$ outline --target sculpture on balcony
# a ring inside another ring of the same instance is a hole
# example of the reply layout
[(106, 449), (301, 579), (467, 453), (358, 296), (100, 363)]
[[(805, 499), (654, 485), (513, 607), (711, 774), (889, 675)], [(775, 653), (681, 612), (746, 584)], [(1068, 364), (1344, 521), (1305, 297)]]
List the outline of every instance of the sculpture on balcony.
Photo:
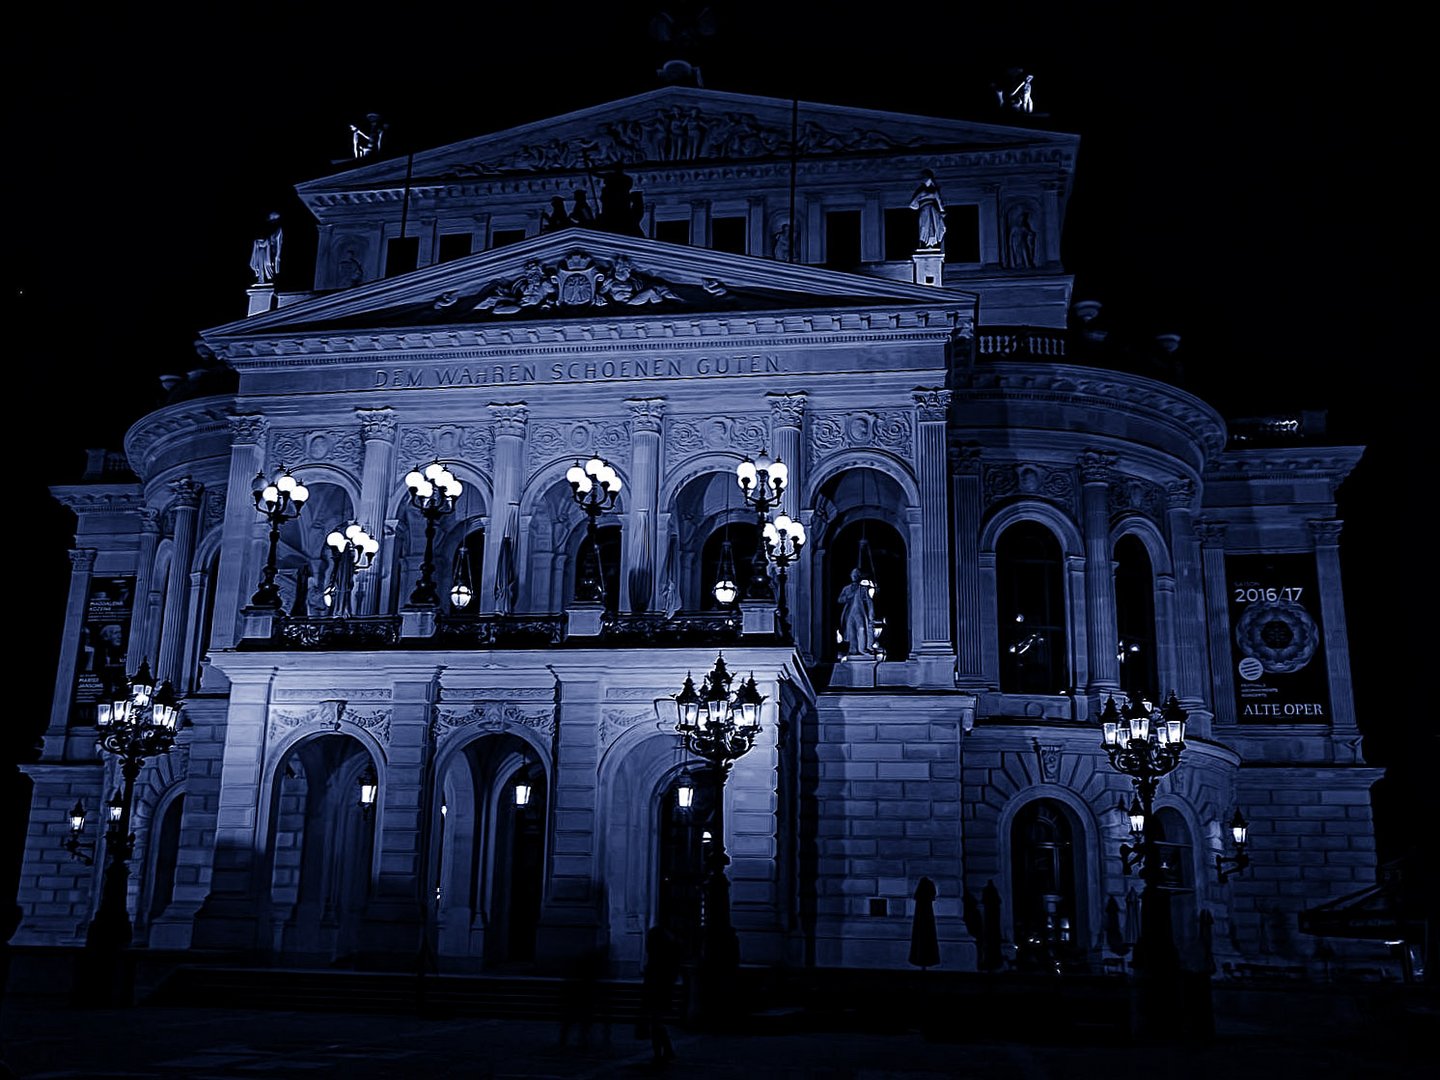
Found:
[(838, 600), (842, 609), (842, 634), (846, 647), (846, 657), (867, 657), (873, 654), (872, 644), (875, 638), (875, 624), (874, 607), (868, 582), (862, 581), (861, 571), (857, 568), (852, 570), (850, 583), (841, 590)]

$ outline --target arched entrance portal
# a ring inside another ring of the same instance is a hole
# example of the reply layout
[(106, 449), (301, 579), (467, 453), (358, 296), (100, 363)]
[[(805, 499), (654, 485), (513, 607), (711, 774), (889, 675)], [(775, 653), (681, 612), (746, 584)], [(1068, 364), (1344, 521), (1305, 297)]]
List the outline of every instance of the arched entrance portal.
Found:
[(1017, 947), (1017, 965), (1023, 970), (1062, 971), (1083, 960), (1084, 937), (1079, 920), (1076, 860), (1075, 830), (1065, 807), (1053, 799), (1039, 799), (1021, 808), (1011, 826), (1011, 838), (1013, 937)]
[(659, 842), (657, 884), (658, 891), (655, 904), (656, 922), (671, 934), (684, 962), (699, 960), (704, 914), (704, 862), (714, 809), (713, 778), (709, 770), (702, 769), (677, 776), (664, 790), (659, 802), (657, 838)]
[(275, 950), (287, 958), (326, 963), (343, 962), (358, 950), (360, 921), (369, 896), (373, 855), (374, 809), (360, 806), (359, 778), (366, 769), (375, 769), (369, 754), (357, 740), (347, 735), (327, 734), (304, 740), (290, 749), (279, 764), (272, 794), (268, 850), (271, 854), (271, 884), (272, 938)]

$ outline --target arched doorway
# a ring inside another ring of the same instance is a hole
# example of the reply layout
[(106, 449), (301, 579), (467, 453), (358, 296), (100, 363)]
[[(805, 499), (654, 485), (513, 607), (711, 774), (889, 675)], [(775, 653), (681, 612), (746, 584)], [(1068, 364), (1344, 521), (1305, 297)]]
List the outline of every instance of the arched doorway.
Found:
[(1059, 972), (1076, 966), (1083, 958), (1085, 937), (1080, 919), (1080, 905), (1077, 893), (1076, 832), (1067, 809), (1057, 800), (1039, 799), (1025, 805), (1012, 820), (1010, 840), (1011, 854), (1013, 938), (1017, 948), (1016, 964), (1023, 970)]
[(361, 773), (377, 774), (371, 756), (359, 742), (348, 735), (328, 734), (303, 740), (289, 750), (279, 764), (272, 792), (268, 846), (271, 868), (272, 939), (276, 950), (286, 957), (326, 963), (343, 962), (358, 950), (360, 923), (369, 895), (373, 861), (375, 808), (360, 803)]
[(438, 831), (433, 872), (441, 955), (451, 967), (463, 968), (528, 962), (534, 959), (536, 934), (543, 902), (548, 786), (543, 767), (534, 749), (516, 734), (497, 733), (480, 736), (448, 759), (439, 782)]
[(1172, 937), (1183, 966), (1190, 970), (1199, 970), (1203, 967), (1194, 876), (1194, 857), (1193, 842), (1188, 824), (1179, 811), (1169, 806), (1155, 810), (1155, 823), (1160, 835), (1156, 846), (1160, 859), (1157, 885), (1168, 897)]
[(670, 933), (677, 944), (682, 960), (687, 962), (699, 960), (704, 922), (704, 866), (708, 843), (714, 842), (711, 830), (715, 810), (712, 773), (702, 768), (674, 776), (660, 795), (656, 836), (659, 844), (655, 902), (656, 922)]

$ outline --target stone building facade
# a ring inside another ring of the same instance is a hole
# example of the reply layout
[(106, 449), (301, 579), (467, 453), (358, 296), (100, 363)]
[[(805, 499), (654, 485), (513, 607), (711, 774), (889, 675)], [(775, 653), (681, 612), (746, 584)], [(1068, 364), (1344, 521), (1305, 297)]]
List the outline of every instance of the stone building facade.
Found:
[[(258, 269), (248, 317), (202, 335), (230, 384), (184, 383), (126, 436), (128, 469), (53, 490), (78, 517), (65, 642), (30, 822), (17, 944), (79, 943), (97, 900), (99, 874), (61, 849), (72, 802), (98, 807), (117, 781), (95, 754), (94, 702), (145, 658), (183, 694), (188, 725), (173, 752), (146, 764), (136, 801), (136, 941), (156, 947), (220, 947), (293, 960), (394, 962), (426, 939), (442, 970), (556, 960), (604, 941), (619, 972), (636, 971), (647, 926), (694, 927), (703, 814), (675, 810), (675, 787), (693, 770), (660, 706), (721, 653), (766, 694), (760, 738), (724, 788), (734, 915), (745, 963), (902, 967), (918, 880), (932, 879), (944, 965), (974, 966), (978, 909), (988, 907), (1011, 964), (1103, 969), (1134, 939), (1133, 894), (1119, 853), (1130, 786), (1102, 754), (1098, 717), (1107, 700), (1176, 695), (1191, 724), (1183, 764), (1159, 789), (1179, 945), (1190, 962), (1302, 963), (1314, 954), (1296, 913), (1374, 880), (1374, 842), (1350, 679), (1334, 494), (1361, 449), (1238, 438), (1215, 408), (1102, 347), (1058, 257), (1078, 140), (1068, 134), (670, 88), (401, 159), (367, 160), (297, 188), (319, 231), (314, 289), (281, 293)], [(735, 468), (765, 451), (790, 467), (781, 506), (810, 536), (785, 585), (793, 636), (777, 632), (773, 599), (720, 606), (710, 588), (725, 567), (750, 577), (759, 532)], [(309, 502), (278, 542), (279, 612), (249, 605), (269, 552), (251, 481), (283, 466), (309, 488)], [(605, 588), (598, 607), (576, 587), (590, 536), (565, 475), (593, 454), (613, 465), (625, 486), (594, 534)], [(382, 541), (373, 565), (356, 573), (348, 617), (334, 617), (326, 534), (353, 520)], [(438, 459), (466, 488), (428, 545), (404, 476)], [(856, 568), (871, 582), (882, 634), (849, 656), (837, 598)], [(1236, 807), (1251, 820), (1251, 868), (1221, 885), (1213, 865)], [(912, 203), (927, 169), (946, 202), (944, 243), (919, 249)], [(468, 582), (471, 606), (409, 602), (428, 561), (442, 593)], [(379, 782), (374, 808), (357, 806), (357, 781), (368, 772)]]

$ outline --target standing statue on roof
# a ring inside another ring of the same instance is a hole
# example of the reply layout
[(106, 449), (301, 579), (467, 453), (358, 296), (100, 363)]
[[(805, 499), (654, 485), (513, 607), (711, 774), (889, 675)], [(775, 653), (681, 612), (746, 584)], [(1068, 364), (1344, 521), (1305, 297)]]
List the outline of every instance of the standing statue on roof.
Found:
[(918, 211), (918, 231), (920, 247), (926, 250), (942, 250), (946, 231), (944, 202), (932, 171), (927, 169), (922, 171), (920, 184), (913, 196), (910, 208)]
[(279, 272), (283, 234), (280, 215), (272, 210), (267, 218), (268, 232), (253, 241), (250, 267), (255, 275), (257, 285), (273, 284)]
[(356, 160), (380, 153), (384, 133), (388, 128), (388, 124), (383, 123), (379, 114), (369, 113), (365, 118), (368, 130), (363, 130), (354, 124), (350, 125), (352, 136), (352, 152)]

